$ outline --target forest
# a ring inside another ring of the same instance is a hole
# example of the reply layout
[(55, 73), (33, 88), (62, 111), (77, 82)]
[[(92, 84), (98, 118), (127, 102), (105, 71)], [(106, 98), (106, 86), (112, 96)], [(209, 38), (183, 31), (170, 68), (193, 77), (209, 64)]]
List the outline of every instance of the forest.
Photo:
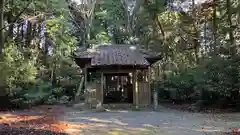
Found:
[(222, 108), (231, 107), (240, 109), (240, 57), (239, 53), (240, 37), (240, 0), (124, 0), (0, 0), (0, 96), (1, 108), (27, 108), (38, 105), (47, 104), (67, 103), (74, 99), (76, 93), (79, 88), (80, 80), (83, 75), (81, 69), (75, 64), (73, 55), (77, 50), (91, 47), (101, 44), (126, 44), (141, 45), (142, 48), (155, 51), (162, 55), (162, 60), (153, 65), (152, 81), (153, 89), (159, 93), (159, 100), (169, 100), (178, 103), (193, 103), (200, 107), (203, 106), (212, 106)]

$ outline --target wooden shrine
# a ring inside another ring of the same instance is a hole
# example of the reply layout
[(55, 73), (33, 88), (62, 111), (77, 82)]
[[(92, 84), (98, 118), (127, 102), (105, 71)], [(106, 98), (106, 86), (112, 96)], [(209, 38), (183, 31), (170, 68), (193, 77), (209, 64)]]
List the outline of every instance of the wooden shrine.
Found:
[(94, 104), (127, 104), (139, 106), (140, 105), (150, 105), (152, 95), (150, 85), (150, 70), (151, 65), (161, 59), (161, 57), (157, 55), (153, 55), (154, 53), (141, 49), (137, 46), (131, 45), (101, 45), (94, 48), (81, 51), (77, 52), (75, 56), (75, 60), (78, 65), (84, 70), (84, 74), (85, 81), (84, 85), (85, 93), (85, 102), (91, 106)]

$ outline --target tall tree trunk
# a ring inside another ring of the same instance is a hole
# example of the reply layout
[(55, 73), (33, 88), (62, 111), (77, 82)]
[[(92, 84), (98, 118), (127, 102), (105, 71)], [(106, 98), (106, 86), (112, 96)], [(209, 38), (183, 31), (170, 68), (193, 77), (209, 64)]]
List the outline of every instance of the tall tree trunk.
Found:
[(199, 64), (200, 60), (200, 55), (199, 57), (200, 53), (199, 55), (200, 48), (199, 35), (199, 31), (197, 27), (198, 23), (197, 25), (196, 18), (196, 13), (195, 0), (192, 0), (192, 11), (193, 25), (192, 40), (193, 47), (194, 49), (196, 64)]
[(232, 17), (231, 4), (232, 6), (231, 0), (227, 0), (226, 2), (227, 14), (227, 19), (230, 30), (229, 28), (229, 35), (230, 43), (229, 41), (230, 45), (230, 54), (233, 56), (237, 55), (236, 54), (236, 48), (234, 34), (234, 29), (232, 23)]
[(8, 24), (11, 24), (9, 27), (7, 34), (9, 34), (5, 36), (8, 36), (6, 38), (10, 40), (12, 40), (14, 36), (14, 25), (12, 13), (10, 12), (8, 16)]
[(53, 62), (51, 74), (51, 78), (52, 86), (55, 86), (57, 83), (57, 79), (56, 76), (57, 78), (56, 74), (56, 70), (57, 66), (56, 63), (57, 65), (56, 60), (57, 62), (56, 58)]
[(4, 25), (4, 16), (3, 18), (4, 14), (4, 8), (5, 0), (0, 0), (0, 54), (1, 56), (4, 46), (4, 29), (3, 31)]
[(210, 49), (214, 49), (211, 51), (213, 51), (213, 55), (217, 55), (217, 27), (218, 29), (217, 20), (217, 4), (218, 0), (213, 0), (213, 15), (212, 22), (213, 34), (213, 38), (214, 42), (212, 48)]
[[(204, 27), (204, 50), (202, 54), (203, 56), (204, 54), (205, 53), (209, 51), (208, 42), (207, 40), (208, 36), (207, 38), (208, 25), (207, 26), (208, 21), (206, 21), (207, 16), (205, 16)], [(210, 52), (212, 51), (211, 49)]]
[[(24, 41), (24, 24), (26, 23), (22, 23), (21, 26), (21, 40)], [(21, 45), (24, 46), (24, 45), (25, 44)]]
[(26, 42), (25, 43), (25, 47), (30, 47), (30, 46), (32, 39), (32, 24), (29, 20), (27, 23), (27, 31), (25, 36)]
[[(9, 25), (10, 23), (8, 31), (6, 36), (8, 37), (5, 37), (5, 41), (6, 39), (7, 38), (11, 40), (13, 39), (14, 35), (14, 23), (17, 23), (13, 21), (16, 21), (13, 19), (15, 19), (14, 15), (14, 11), (15, 9), (14, 8), (8, 12), (7, 17), (7, 21)], [(11, 5), (14, 5), (14, 0), (11, 0), (12, 1), (8, 3)]]

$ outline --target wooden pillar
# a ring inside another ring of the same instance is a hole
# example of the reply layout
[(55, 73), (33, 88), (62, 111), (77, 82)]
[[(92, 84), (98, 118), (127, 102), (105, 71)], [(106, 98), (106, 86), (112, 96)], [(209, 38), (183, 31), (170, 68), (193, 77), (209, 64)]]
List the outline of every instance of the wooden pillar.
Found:
[(149, 94), (147, 95), (149, 95), (148, 99), (150, 100), (148, 102), (150, 106), (152, 102), (151, 98), (152, 96), (151, 83), (151, 68), (149, 65), (148, 70), (148, 88)]
[(147, 105), (148, 105), (152, 104), (148, 101), (151, 101), (150, 97), (151, 99), (150, 95), (151, 97), (150, 93), (151, 93), (149, 89), (149, 83), (148, 79), (149, 81), (148, 69), (145, 69), (144, 72), (144, 78), (145, 76), (144, 81), (144, 92), (145, 92), (144, 96), (145, 98), (145, 102), (143, 102)]
[(84, 71), (84, 79), (83, 77), (84, 83), (84, 95), (86, 96), (85, 99), (88, 104), (89, 104), (89, 108), (92, 108), (91, 100), (90, 97), (91, 99), (91, 94), (87, 89), (87, 78), (88, 76), (87, 71), (87, 67), (85, 64)]
[(87, 84), (87, 78), (88, 80), (87, 76), (88, 78), (87, 67), (85, 65), (84, 70), (84, 94), (86, 92)]
[(139, 104), (139, 85), (137, 75), (136, 76), (136, 90), (135, 88), (136, 94), (136, 107), (138, 110)]
[(101, 90), (100, 94), (101, 98), (100, 97), (101, 101), (100, 101), (102, 105), (103, 103), (103, 99), (104, 101), (103, 97), (104, 89), (104, 76), (102, 71), (101, 74)]
[(135, 106), (136, 102), (136, 98), (135, 87), (136, 87), (135, 84), (136, 84), (135, 81), (136, 83), (135, 76), (135, 71), (133, 71), (132, 73), (132, 77), (133, 91), (133, 103)]
[(134, 97), (133, 95), (134, 99), (135, 102), (134, 103), (136, 107), (137, 110), (139, 107), (139, 98), (138, 83), (137, 76), (136, 69), (133, 73), (133, 93)]

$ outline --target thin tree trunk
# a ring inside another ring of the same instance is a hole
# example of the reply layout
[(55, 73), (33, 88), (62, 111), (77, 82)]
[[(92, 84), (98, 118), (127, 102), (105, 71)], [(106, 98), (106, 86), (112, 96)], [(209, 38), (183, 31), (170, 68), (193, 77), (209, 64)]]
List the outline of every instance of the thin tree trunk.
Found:
[(0, 54), (1, 56), (4, 46), (4, 30), (3, 32), (4, 24), (4, 16), (3, 18), (4, 14), (4, 6), (5, 0), (0, 0), (0, 30), (1, 28), (0, 33)]
[(230, 46), (230, 54), (233, 56), (237, 55), (236, 54), (236, 48), (235, 44), (234, 31), (232, 23), (232, 17), (231, 4), (231, 0), (227, 0), (226, 4), (227, 12), (228, 17), (227, 18), (228, 24), (230, 29), (229, 30)]
[[(38, 50), (41, 50), (41, 45), (40, 47), (41, 43), (40, 45), (41, 40), (43, 40), (43, 38), (41, 34), (42, 30), (42, 24), (39, 24), (37, 28), (38, 33), (37, 31), (38, 34), (39, 42), (37, 45)], [(46, 35), (46, 34), (45, 33), (45, 35)]]
[(214, 0), (213, 3), (213, 17), (212, 21), (213, 31), (213, 39), (214, 41), (212, 49), (213, 49), (213, 55), (217, 55), (217, 27), (218, 29), (217, 20), (217, 0)]
[[(15, 9), (14, 8), (8, 12), (7, 18), (8, 24), (12, 24), (9, 26), (8, 33), (7, 34), (9, 35), (6, 35), (8, 39), (9, 38), (11, 41), (13, 39), (14, 35), (14, 22), (15, 24), (14, 20), (15, 16), (14, 18), (14, 11)], [(10, 5), (14, 5), (14, 0), (11, 0)]]
[(158, 18), (157, 14), (156, 16), (155, 20), (156, 18), (156, 23), (158, 26), (162, 34), (163, 38), (164, 40), (165, 38), (165, 33), (163, 29), (163, 27), (159, 19)]
[[(10, 30), (14, 28), (14, 24), (17, 23), (20, 18), (20, 17), (27, 9), (33, 1), (31, 0), (27, 3), (27, 5), (22, 9), (24, 10), (22, 10), (13, 18), (11, 18), (11, 23), (9, 23), (9, 26), (6, 26), (1, 29), (1, 30), (7, 28), (5, 27), (9, 27), (9, 30), (6, 32), (5, 37), (3, 42), (5, 42), (9, 36), (9, 35), (13, 34), (10, 32), (14, 30)], [(12, 2), (14, 2), (13, 0)]]
[(11, 40), (12, 40), (14, 36), (14, 26), (12, 13), (9, 13), (8, 18), (8, 24), (13, 24), (9, 26), (8, 32), (7, 35), (8, 33), (7, 38)]
[(195, 4), (195, 0), (192, 0), (192, 10), (193, 26), (193, 31), (192, 35), (193, 39), (192, 41), (195, 55), (196, 64), (199, 64), (200, 60), (199, 52), (200, 48), (200, 44), (198, 38), (199, 40), (199, 32), (197, 27), (196, 18), (196, 13)]
[[(21, 40), (24, 41), (24, 26), (25, 22), (21, 24)], [(23, 43), (22, 47), (24, 45)]]
[(25, 46), (28, 47), (30, 46), (32, 38), (32, 24), (29, 20), (27, 23), (27, 32), (25, 37), (26, 39)]
[(51, 74), (51, 78), (52, 86), (55, 86), (57, 84), (56, 73), (56, 61), (54, 61), (53, 64), (52, 73)]
[[(203, 56), (204, 54), (205, 53), (209, 51), (208, 49), (210, 48), (208, 48), (207, 39), (207, 29), (208, 31), (207, 26), (207, 21), (204, 22), (204, 43), (205, 47), (204, 45), (204, 50), (202, 54)], [(205, 21), (206, 19), (207, 18), (205, 15)], [(211, 49), (210, 53), (212, 51)]]

